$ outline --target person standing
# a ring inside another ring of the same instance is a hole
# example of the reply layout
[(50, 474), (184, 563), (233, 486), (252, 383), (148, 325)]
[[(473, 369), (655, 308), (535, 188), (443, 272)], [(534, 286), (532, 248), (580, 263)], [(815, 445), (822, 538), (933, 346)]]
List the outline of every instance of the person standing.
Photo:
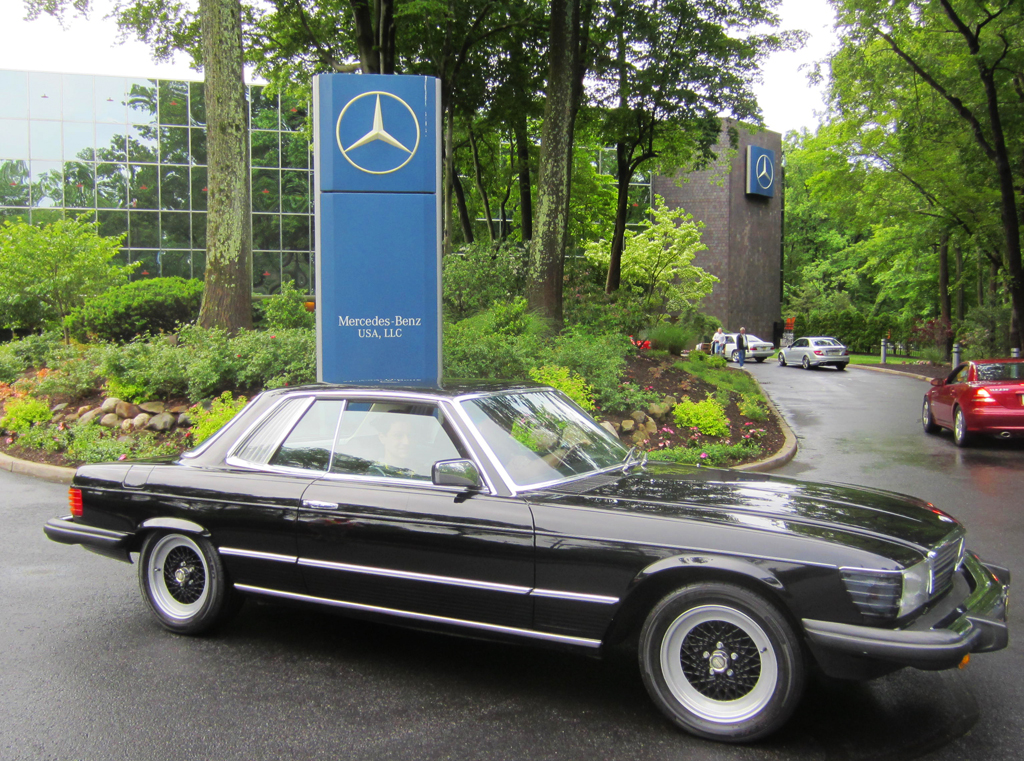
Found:
[(712, 351), (713, 355), (722, 354), (724, 351), (725, 339), (725, 335), (722, 328), (720, 326), (712, 339)]
[(745, 327), (741, 327), (739, 332), (736, 337), (736, 348), (739, 367), (744, 367), (745, 361), (745, 353), (747, 346), (747, 341), (745, 331)]

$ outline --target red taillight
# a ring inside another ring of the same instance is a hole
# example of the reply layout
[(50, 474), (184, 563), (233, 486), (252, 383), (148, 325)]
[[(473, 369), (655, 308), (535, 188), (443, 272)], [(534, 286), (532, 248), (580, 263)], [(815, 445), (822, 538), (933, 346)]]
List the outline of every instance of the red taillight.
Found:
[(985, 388), (976, 388), (973, 391), (974, 402), (991, 403), (996, 401)]
[(69, 488), (69, 503), (72, 517), (82, 517), (83, 511), (83, 503), (81, 490), (74, 488)]
[(824, 355), (822, 354), (824, 353), (820, 350), (814, 350), (814, 354), (818, 356)]

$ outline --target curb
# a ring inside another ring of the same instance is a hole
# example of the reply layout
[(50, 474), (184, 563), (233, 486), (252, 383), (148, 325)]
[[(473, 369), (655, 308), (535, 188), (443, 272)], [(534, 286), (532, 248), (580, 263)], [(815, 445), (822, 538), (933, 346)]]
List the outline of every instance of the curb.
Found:
[(766, 472), (782, 466), (794, 458), (798, 450), (797, 438), (777, 409), (774, 403), (753, 374), (748, 373), (758, 386), (767, 402), (770, 411), (782, 429), (785, 438), (782, 448), (775, 454), (763, 460), (732, 467), (731, 469), (752, 472)]
[(928, 382), (931, 378), (920, 374), (904, 372), (892, 369), (858, 365), (850, 363), (847, 369), (854, 368), (879, 373), (890, 374), (917, 379)]
[(14, 473), (25, 475), (57, 483), (70, 483), (75, 473), (75, 469), (21, 460), (0, 452), (0, 469)]

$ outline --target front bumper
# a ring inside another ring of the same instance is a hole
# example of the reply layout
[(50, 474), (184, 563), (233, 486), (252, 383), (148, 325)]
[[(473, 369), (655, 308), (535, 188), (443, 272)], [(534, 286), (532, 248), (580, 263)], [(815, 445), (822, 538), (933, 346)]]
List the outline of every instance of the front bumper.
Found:
[(858, 665), (867, 676), (909, 666), (929, 670), (938, 670), (958, 666), (966, 654), (1001, 650), (1009, 644), (1006, 617), (1010, 580), (1008, 569), (983, 563), (969, 552), (965, 557), (963, 569), (955, 578), (954, 588), (933, 608), (904, 628), (887, 629), (806, 619), (802, 621), (810, 649), (826, 672), (836, 676), (857, 676)]
[(71, 515), (60, 518), (49, 519), (44, 526), (44, 533), (51, 540), (66, 544), (79, 544), (94, 552), (126, 562), (132, 563), (128, 548), (135, 534), (109, 530), (75, 523)]

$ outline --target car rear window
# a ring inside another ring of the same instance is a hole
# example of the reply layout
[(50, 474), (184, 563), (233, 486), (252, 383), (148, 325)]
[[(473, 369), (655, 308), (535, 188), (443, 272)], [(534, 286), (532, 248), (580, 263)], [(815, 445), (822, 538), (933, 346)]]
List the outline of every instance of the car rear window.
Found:
[(1024, 363), (987, 363), (976, 365), (977, 377), (979, 381), (994, 381), (1017, 380), (1024, 380)]

